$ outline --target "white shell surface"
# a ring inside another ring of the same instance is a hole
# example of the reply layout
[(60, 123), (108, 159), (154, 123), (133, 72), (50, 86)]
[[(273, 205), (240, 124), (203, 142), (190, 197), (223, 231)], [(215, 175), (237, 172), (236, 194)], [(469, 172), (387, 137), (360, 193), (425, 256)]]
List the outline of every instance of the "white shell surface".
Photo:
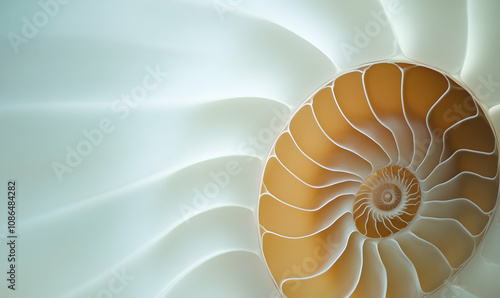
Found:
[[(9, 178), (18, 180), (18, 287), (15, 292), (7, 289), (7, 280), (0, 278), (0, 297), (106, 297), (108, 292), (117, 297), (279, 297), (260, 251), (256, 212), (264, 163), (276, 138), (293, 111), (318, 88), (341, 73), (367, 63), (384, 60), (409, 61), (440, 69), (474, 92), (497, 132), (500, 128), (500, 78), (498, 1), (411, 1), (367, 0), (352, 5), (344, 1), (247, 1), (243, 0), (189, 1), (49, 1), (53, 8), (44, 8), (36, 1), (8, 1), (0, 3), (0, 172), (2, 186)], [(500, 290), (500, 218), (498, 212), (475, 255), (454, 280), (433, 295), (437, 297), (494, 297)], [(85, 134), (101, 128), (102, 121), (115, 127), (87, 151), (87, 155), (68, 163), (68, 154), (89, 139)], [(0, 194), (0, 270), (7, 268), (7, 193)], [(141, 102), (126, 103), (125, 97), (144, 84), (145, 79), (154, 86)], [(56, 172), (54, 162), (69, 166), (71, 171)], [(113, 284), (119, 274), (129, 277), (121, 284)], [(25, 19), (34, 24), (36, 30), (26, 31)], [(11, 32), (24, 39), (13, 43)], [(121, 289), (113, 293), (110, 284)]]

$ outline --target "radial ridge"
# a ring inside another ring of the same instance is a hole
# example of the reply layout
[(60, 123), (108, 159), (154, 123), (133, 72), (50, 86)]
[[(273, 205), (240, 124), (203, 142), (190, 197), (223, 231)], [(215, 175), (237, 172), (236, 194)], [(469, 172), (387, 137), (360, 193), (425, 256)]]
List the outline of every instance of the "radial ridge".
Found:
[(276, 141), (266, 162), (258, 210), (263, 254), (276, 284), (285, 297), (362, 297), (369, 293), (371, 297), (423, 297), (432, 294), (455, 276), (476, 253), (491, 222), (497, 202), (499, 184), (497, 140), (488, 118), (470, 93), (445, 74), (423, 66), (399, 63), (378, 63), (345, 73), (318, 90), (295, 113)]

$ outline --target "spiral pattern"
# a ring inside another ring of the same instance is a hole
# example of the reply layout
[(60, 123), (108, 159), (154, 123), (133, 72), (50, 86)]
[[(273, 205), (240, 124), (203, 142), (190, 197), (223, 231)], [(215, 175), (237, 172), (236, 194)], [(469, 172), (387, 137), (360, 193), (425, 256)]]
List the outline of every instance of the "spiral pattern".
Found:
[(358, 231), (367, 236), (373, 238), (386, 237), (406, 227), (414, 218), (420, 204), (421, 193), (418, 180), (410, 171), (398, 166), (389, 166), (376, 171), (367, 178), (360, 188), (355, 198), (353, 215)]
[(321, 88), (297, 110), (271, 150), (264, 172), (258, 211), (263, 254), (275, 282), (286, 297), (414, 297), (425, 296), (435, 291), (455, 275), (475, 253), (489, 225), (497, 203), (498, 187), (498, 154), (495, 135), (485, 114), (468, 92), (446, 75), (426, 67), (400, 63), (378, 63), (345, 73)]
[[(335, 1), (276, 0), (102, 1), (39, 0), (35, 1), (1, 1), (0, 18), (1, 45), (0, 98), (2, 147), (0, 151), (0, 180), (19, 180), (19, 261), (16, 265), (19, 287), (14, 291), (0, 286), (0, 297), (118, 297), (123, 298), (152, 297), (281, 298), (262, 254), (257, 213), (263, 170), (273, 144), (293, 112), (322, 85), (345, 72), (373, 62), (394, 61), (423, 64), (441, 70), (470, 91), (498, 133), (500, 128), (499, 0), (453, 0), (437, 1), (385, 0)], [(413, 133), (406, 122), (394, 122), (404, 116), (403, 111), (391, 118), (382, 112), (393, 107), (386, 87), (385, 99), (375, 100), (370, 86), (370, 103), (376, 114), (396, 135), (402, 156), (400, 166), (418, 178), (422, 200), (412, 221), (389, 236), (371, 238), (360, 232), (352, 214), (359, 189), (372, 173), (391, 166), (386, 160), (372, 159), (378, 151), (339, 144), (346, 148), (365, 149), (363, 157), (378, 163), (375, 171), (368, 162), (350, 162), (355, 157), (337, 147), (335, 167), (345, 172), (318, 171), (318, 186), (345, 177), (336, 194), (352, 193), (337, 198), (334, 206), (308, 203), (319, 211), (303, 212), (311, 228), (293, 217), (271, 215), (286, 228), (280, 233), (298, 236), (321, 230), (343, 214), (330, 231), (343, 231), (343, 225), (353, 230), (352, 239), (342, 240), (349, 234), (323, 233), (309, 253), (296, 258), (288, 276), (276, 274), (278, 283), (287, 278), (312, 276), (334, 263), (337, 269), (352, 261), (363, 274), (356, 296), (376, 297), (396, 284), (415, 287), (413, 265), (399, 252), (398, 239), (421, 222), (420, 214), (437, 219), (448, 211), (477, 233), (487, 225), (474, 255), (451, 280), (429, 298), (497, 298), (500, 291), (500, 213), (491, 221), (476, 208), (463, 215), (445, 206), (452, 202), (436, 201), (423, 207), (425, 185), (407, 165), (413, 157)], [(7, 194), (4, 190), (0, 204), (0, 242), (7, 243)], [(433, 120), (444, 123), (469, 115), (467, 106), (452, 108)], [(78, 163), (72, 151), (88, 141), (91, 135), (92, 151)], [(100, 125), (110, 119), (115, 129), (98, 142)], [(116, 275), (134, 278), (117, 294)], [(67, 165), (61, 182), (53, 166), (55, 162)], [(137, 91), (152, 84), (157, 86), (141, 101)], [(479, 157), (467, 167), (494, 167)], [(291, 279), (282, 286), (298, 290), (303, 281)], [(5, 264), (9, 246), (1, 244), (0, 253)], [(320, 148), (319, 138), (312, 149), (300, 144), (309, 153)], [(272, 262), (268, 251), (270, 234), (265, 234), (267, 259)], [(351, 242), (365, 240), (362, 252)], [(343, 250), (357, 256), (345, 256), (336, 261)], [(448, 180), (446, 170), (434, 176)], [(314, 160), (330, 161), (319, 153)], [(472, 207), (467, 199), (455, 203)], [(146, 78), (153, 73), (158, 82)], [(362, 127), (347, 114), (352, 124)], [(400, 293), (420, 293), (411, 289)]]

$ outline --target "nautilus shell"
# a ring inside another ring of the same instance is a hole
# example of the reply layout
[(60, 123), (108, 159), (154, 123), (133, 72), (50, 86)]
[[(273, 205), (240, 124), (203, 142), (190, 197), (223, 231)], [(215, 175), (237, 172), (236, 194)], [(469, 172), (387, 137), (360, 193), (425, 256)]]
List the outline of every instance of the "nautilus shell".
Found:
[[(500, 20), (500, 1), (494, 0), (272, 0), (107, 0), (7, 0), (0, 4), (0, 297), (100, 298), (121, 297), (193, 298), (372, 297), (497, 298), (500, 291), (500, 218), (498, 210), (498, 145), (500, 126)], [(16, 261), (9, 261), (8, 198), (6, 181), (16, 180)], [(10, 264), (15, 265), (15, 291), (7, 288)]]
[(277, 140), (266, 163), (259, 206), (263, 253), (275, 281), (286, 297), (416, 297), (430, 294), (454, 277), (476, 253), (493, 217), (498, 198), (498, 149), (494, 131), (483, 111), (467, 91), (445, 75), (425, 67), (407, 64), (379, 63), (345, 73), (320, 89), (297, 110)]

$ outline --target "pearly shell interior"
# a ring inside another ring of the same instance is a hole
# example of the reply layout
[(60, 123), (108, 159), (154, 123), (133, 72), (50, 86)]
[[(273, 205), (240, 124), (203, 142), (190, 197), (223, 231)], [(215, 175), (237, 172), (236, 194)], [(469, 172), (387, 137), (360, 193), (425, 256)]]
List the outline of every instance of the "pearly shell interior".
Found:
[(288, 297), (420, 297), (430, 295), (455, 276), (475, 253), (492, 219), (498, 196), (498, 159), (497, 140), (487, 117), (468, 91), (444, 74), (422, 66), (399, 63), (378, 63), (345, 73), (320, 89), (297, 110), (276, 141), (266, 162), (258, 210), (262, 251), (271, 274), (282, 294)]

